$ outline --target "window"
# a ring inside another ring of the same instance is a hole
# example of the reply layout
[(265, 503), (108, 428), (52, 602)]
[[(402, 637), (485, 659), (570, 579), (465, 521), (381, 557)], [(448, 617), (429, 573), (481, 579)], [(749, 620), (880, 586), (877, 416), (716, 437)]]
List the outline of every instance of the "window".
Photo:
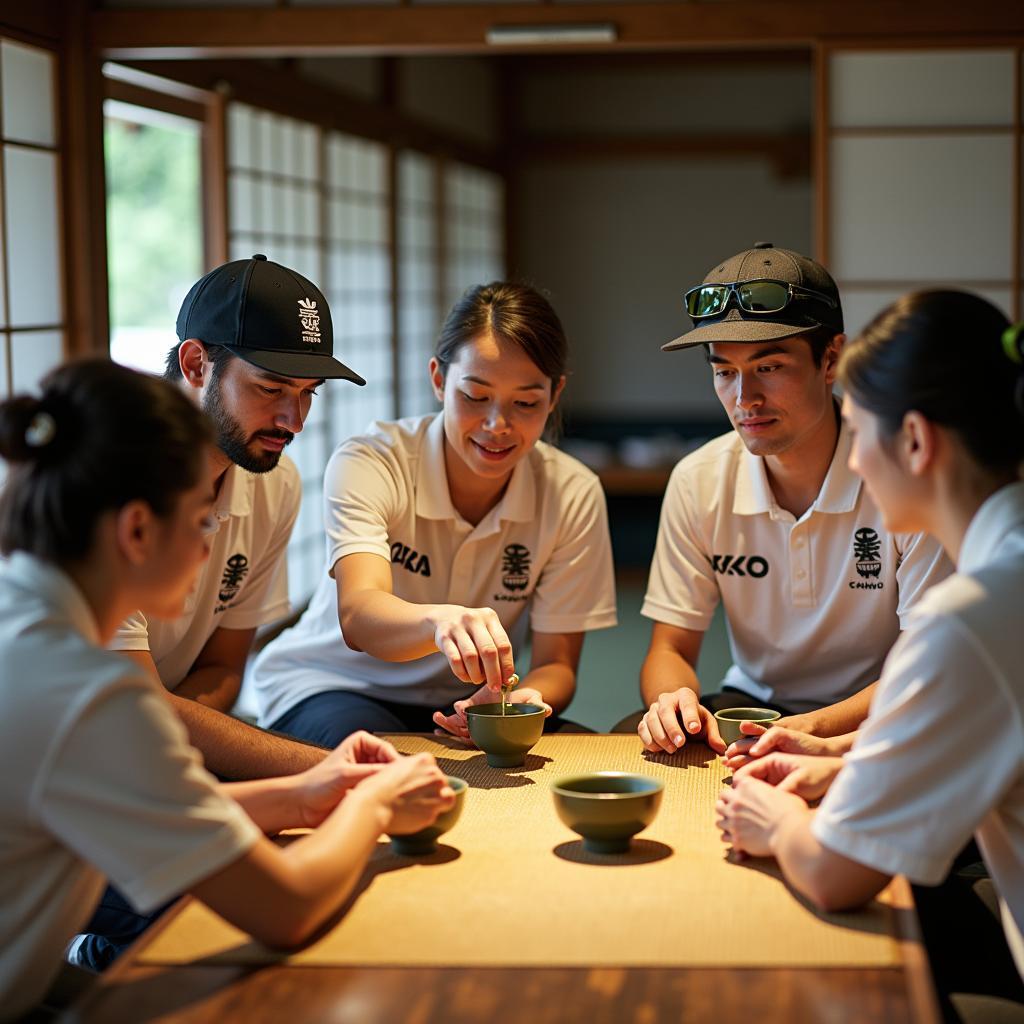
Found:
[(65, 306), (60, 234), (60, 149), (55, 90), (56, 60), (49, 51), (0, 38), (0, 147), (3, 151), (0, 178), (0, 207), (2, 211), (2, 250), (0, 260), (0, 366), (5, 394), (34, 389), (42, 375), (63, 360), (65, 348)]
[(462, 164), (446, 165), (445, 181), (446, 303), (449, 308), (468, 287), (504, 278), (504, 188), (502, 179), (496, 174)]
[(427, 368), (443, 312), (439, 307), (440, 277), (440, 253), (438, 237), (437, 168), (435, 160), (406, 150), (398, 156), (398, 222), (399, 312), (398, 335), (400, 375), (399, 406), (401, 416), (419, 415), (437, 409), (437, 403), (430, 386)]
[(104, 102), (104, 138), (107, 196), (107, 235), (110, 324), (110, 350), (112, 358), (133, 368), (161, 373), (168, 352), (177, 342), (175, 324), (178, 310), (190, 286), (204, 273), (201, 201), (201, 124), (195, 120), (110, 99)]
[(364, 389), (343, 381), (328, 381), (314, 400), (304, 428), (287, 451), (301, 473), (303, 494), (301, 511), (289, 547), (289, 590), (295, 605), (307, 599), (324, 571), (323, 472), (332, 451), (342, 440), (364, 429), (371, 420), (392, 416), (390, 267), (387, 225), (387, 150), (381, 145), (236, 103), (228, 107), (229, 197), (229, 239), (232, 259), (246, 258), (258, 252), (301, 273), (320, 287), (331, 305), (335, 354), (368, 380)]

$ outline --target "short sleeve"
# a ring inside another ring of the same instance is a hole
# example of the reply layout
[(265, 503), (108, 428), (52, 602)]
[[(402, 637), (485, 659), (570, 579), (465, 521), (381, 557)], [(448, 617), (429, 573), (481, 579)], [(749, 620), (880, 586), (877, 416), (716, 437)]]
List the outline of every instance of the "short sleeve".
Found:
[(141, 912), (149, 912), (244, 855), (260, 837), (260, 831), (239, 806), (222, 794), (186, 740), (184, 728), (151, 683), (131, 679), (107, 689), (81, 713), (59, 745), (34, 795), (41, 821), (60, 841), (107, 876)]
[(395, 512), (409, 496), (405, 496), (393, 458), (374, 445), (361, 441), (350, 441), (338, 448), (329, 461), (324, 478), (324, 508), (329, 567), (331, 575), (338, 560), (351, 553), (376, 553), (390, 562), (389, 526)]
[(712, 570), (712, 563), (697, 525), (699, 510), (692, 507), (687, 468), (684, 461), (673, 470), (662, 504), (657, 541), (644, 603), (641, 612), (644, 616), (666, 624), (700, 632), (707, 630), (720, 599), (720, 592)]
[(301, 506), (301, 485), (297, 470), (290, 461), (282, 463), (277, 471), (284, 475), (285, 484), (280, 495), (276, 496), (277, 507), (271, 510), (275, 517), (268, 541), (253, 566), (240, 599), (224, 612), (218, 626), (229, 629), (246, 629), (260, 626), (287, 616), (290, 610), (287, 570), (287, 547)]
[(530, 622), (533, 630), (545, 633), (570, 633), (614, 626), (617, 622), (613, 562), (605, 499), (598, 480), (587, 476), (566, 492), (557, 543), (541, 572), (532, 600)]
[(949, 576), (953, 571), (953, 567), (938, 541), (924, 533), (893, 535), (899, 558), (896, 575), (898, 590), (898, 603), (897, 612), (902, 630), (906, 628), (907, 616), (927, 589)]
[(896, 642), (886, 663), (870, 715), (836, 779), (814, 818), (813, 832), (830, 849), (877, 870), (890, 874), (903, 873), (916, 883), (935, 884), (942, 880), (959, 850), (1013, 782), (1018, 770), (1019, 737), (1012, 707), (972, 634), (954, 617), (945, 616), (916, 621)]
[(136, 611), (120, 624), (107, 646), (109, 650), (130, 651), (150, 651), (148, 622), (144, 614), (140, 611)]

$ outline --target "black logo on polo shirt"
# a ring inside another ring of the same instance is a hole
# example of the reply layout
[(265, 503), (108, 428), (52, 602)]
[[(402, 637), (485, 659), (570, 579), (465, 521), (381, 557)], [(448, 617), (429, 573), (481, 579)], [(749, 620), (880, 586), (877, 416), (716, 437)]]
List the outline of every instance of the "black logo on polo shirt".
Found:
[(493, 601), (516, 603), (528, 601), (531, 595), (525, 592), (529, 586), (530, 578), (531, 556), (528, 548), (520, 543), (508, 544), (503, 550), (501, 569), (502, 575), (502, 582), (505, 592), (493, 594)]
[(401, 542), (395, 542), (390, 549), (392, 563), (400, 564), (408, 571), (427, 577), (431, 575), (429, 559), (427, 555), (420, 553)]
[(759, 578), (766, 576), (769, 570), (769, 564), (764, 557), (757, 555), (713, 554), (712, 559), (712, 565), (714, 572), (724, 575)]
[(502, 583), (506, 590), (513, 591), (521, 591), (526, 589), (529, 583), (530, 559), (530, 551), (522, 544), (509, 544), (504, 549), (502, 563)]
[(218, 597), (222, 605), (230, 603), (237, 596), (243, 581), (249, 570), (248, 558), (240, 552), (228, 557), (222, 577)]
[(851, 580), (848, 585), (852, 589), (883, 589), (884, 583), (878, 579), (882, 566), (880, 558), (881, 542), (877, 532), (873, 528), (862, 527), (855, 530), (853, 542), (853, 553), (856, 570), (861, 580)]

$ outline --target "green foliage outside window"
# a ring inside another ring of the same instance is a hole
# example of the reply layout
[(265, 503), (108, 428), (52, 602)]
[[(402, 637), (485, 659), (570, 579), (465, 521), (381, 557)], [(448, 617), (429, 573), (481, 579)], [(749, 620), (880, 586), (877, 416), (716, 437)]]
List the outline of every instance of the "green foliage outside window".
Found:
[(109, 116), (105, 120), (105, 146), (110, 317), (111, 327), (147, 327), (168, 329), (173, 336), (175, 317), (184, 293), (203, 272), (199, 133), (161, 125), (139, 124)]

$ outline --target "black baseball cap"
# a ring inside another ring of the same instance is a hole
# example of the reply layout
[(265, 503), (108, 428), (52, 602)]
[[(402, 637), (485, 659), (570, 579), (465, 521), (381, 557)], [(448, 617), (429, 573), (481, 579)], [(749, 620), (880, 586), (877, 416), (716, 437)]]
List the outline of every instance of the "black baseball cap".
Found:
[(794, 251), (778, 248), (769, 242), (758, 242), (754, 247), (725, 260), (707, 273), (702, 284), (729, 284), (762, 279), (775, 280), (827, 296), (828, 302), (798, 293), (777, 313), (754, 313), (742, 309), (736, 301), (726, 302), (722, 315), (693, 321), (694, 325), (690, 331), (662, 346), (664, 352), (715, 342), (758, 342), (788, 337), (826, 327), (838, 335), (844, 331), (842, 310), (837, 286), (827, 271), (815, 261)]
[(249, 259), (233, 261), (217, 267), (194, 284), (185, 298), (175, 323), (178, 340), (196, 338), (207, 344), (221, 346), (255, 366), (281, 376), (308, 379), (344, 379), (363, 386), (367, 381), (333, 356), (333, 328), (329, 306), (321, 291), (306, 278), (258, 253)]

